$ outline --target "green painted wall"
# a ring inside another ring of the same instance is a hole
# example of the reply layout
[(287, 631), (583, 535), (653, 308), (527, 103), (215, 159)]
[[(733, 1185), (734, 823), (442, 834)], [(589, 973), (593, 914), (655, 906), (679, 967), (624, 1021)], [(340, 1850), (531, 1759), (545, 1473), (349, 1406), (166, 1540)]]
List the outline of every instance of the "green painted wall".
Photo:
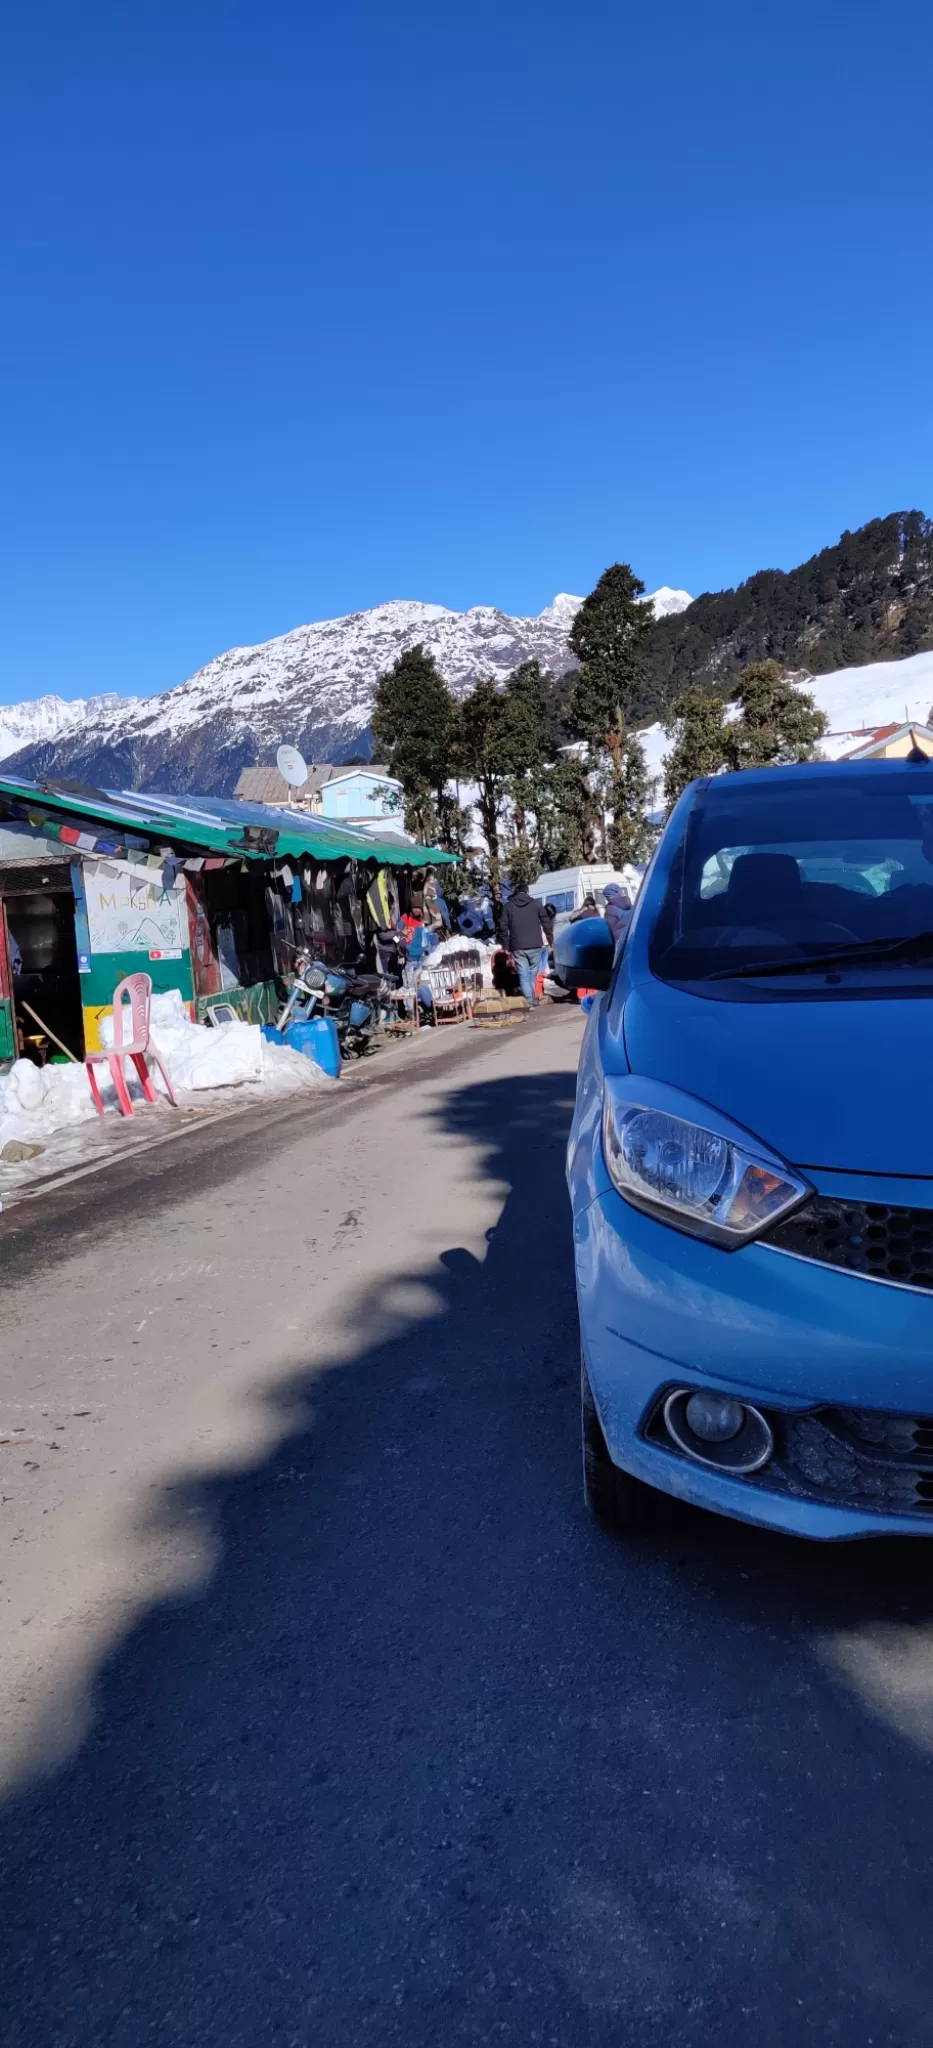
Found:
[(230, 1005), (246, 1022), (261, 1023), (273, 1022), (282, 1004), (273, 982), (253, 984), (246, 988), (236, 988), (196, 999), (196, 1020), (201, 1022), (209, 1011), (218, 1005)]
[(135, 973), (144, 972), (150, 976), (155, 994), (177, 989), (186, 1005), (194, 1002), (190, 952), (185, 951), (180, 959), (153, 960), (143, 953), (137, 951), (119, 954), (90, 954), (90, 970), (80, 973), (86, 1050), (100, 1050), (99, 1023), (100, 1013), (111, 1010), (114, 990), (122, 980)]

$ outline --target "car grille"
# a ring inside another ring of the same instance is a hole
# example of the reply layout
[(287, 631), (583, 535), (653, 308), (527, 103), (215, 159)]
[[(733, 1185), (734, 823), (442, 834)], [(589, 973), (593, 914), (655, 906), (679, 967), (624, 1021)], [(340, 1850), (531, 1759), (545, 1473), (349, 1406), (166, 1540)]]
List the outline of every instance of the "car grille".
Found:
[[(927, 1517), (933, 1515), (933, 1417), (851, 1408), (826, 1406), (799, 1413), (763, 1408), (774, 1435), (774, 1454), (765, 1466), (744, 1478), (743, 1483), (758, 1490), (855, 1509)], [(645, 1431), (648, 1439), (677, 1456), (664, 1426), (663, 1400), (654, 1406)]]
[(812, 1260), (889, 1282), (933, 1290), (933, 1210), (816, 1196), (762, 1235), (761, 1242)]
[(775, 1430), (775, 1455), (767, 1467), (749, 1481), (798, 1497), (884, 1512), (933, 1514), (933, 1418), (842, 1408), (825, 1408), (800, 1415), (768, 1415)]

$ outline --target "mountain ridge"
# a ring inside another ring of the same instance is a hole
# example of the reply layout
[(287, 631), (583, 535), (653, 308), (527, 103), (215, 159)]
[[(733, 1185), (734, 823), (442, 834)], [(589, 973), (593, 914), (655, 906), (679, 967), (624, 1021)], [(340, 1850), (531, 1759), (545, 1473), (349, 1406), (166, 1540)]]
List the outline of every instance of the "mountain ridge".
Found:
[[(561, 592), (534, 618), (511, 617), (494, 607), (476, 606), (461, 614), (443, 606), (403, 598), (340, 618), (313, 622), (254, 646), (229, 648), (176, 688), (152, 697), (88, 701), (70, 724), (37, 732), (6, 757), (10, 769), (29, 778), (63, 774), (100, 786), (230, 794), (242, 768), (273, 757), (283, 739), (298, 746), (310, 763), (367, 751), (374, 689), (378, 678), (407, 647), (420, 642), (434, 655), (455, 696), (463, 695), (482, 674), (501, 681), (523, 661), (534, 658), (560, 677), (578, 666), (566, 639), (581, 598)], [(688, 594), (664, 588), (658, 595), (665, 608), (691, 602)], [(28, 704), (0, 714), (26, 721)]]
[(750, 662), (776, 658), (785, 668), (817, 676), (882, 661), (906, 659), (933, 646), (933, 522), (920, 511), (895, 512), (849, 532), (790, 571), (763, 569), (731, 590), (702, 593), (683, 614), (656, 619), (647, 642), (644, 679), (634, 711), (638, 720), (664, 718), (687, 685), (698, 684), (728, 697), (733, 679)]
[[(454, 694), (461, 697), (482, 674), (501, 681), (522, 662), (534, 657), (559, 677), (569, 678), (577, 665), (566, 638), (581, 599), (563, 591), (534, 618), (515, 618), (487, 605), (464, 611), (402, 598), (346, 617), (303, 625), (258, 646), (231, 648), (172, 690), (144, 699), (93, 700), (69, 708), (53, 697), (0, 710), (0, 758), (28, 778), (64, 774), (99, 786), (229, 794), (243, 766), (271, 760), (283, 739), (297, 745), (310, 762), (369, 753), (373, 693), (378, 679), (408, 647), (420, 642), (434, 655)], [(790, 671), (817, 677), (910, 658), (933, 647), (933, 521), (913, 510), (869, 522), (790, 571), (762, 570), (733, 589), (697, 596), (665, 586), (650, 595), (655, 615), (645, 641), (642, 682), (630, 714), (636, 727), (666, 720), (687, 683), (728, 695), (739, 670), (755, 659), (774, 658)]]

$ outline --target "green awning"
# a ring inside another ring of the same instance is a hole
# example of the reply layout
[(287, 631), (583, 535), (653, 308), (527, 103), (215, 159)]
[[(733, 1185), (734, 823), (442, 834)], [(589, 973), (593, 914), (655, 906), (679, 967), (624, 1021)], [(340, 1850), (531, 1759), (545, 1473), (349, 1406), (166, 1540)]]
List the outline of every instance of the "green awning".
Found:
[[(108, 837), (186, 848), (196, 852), (252, 861), (310, 858), (324, 864), (349, 859), (386, 866), (414, 868), (454, 863), (458, 857), (443, 850), (385, 839), (301, 811), (214, 797), (178, 798), (148, 793), (101, 791), (54, 777), (40, 783), (0, 774), (0, 797), (16, 816), (51, 825), (51, 835), (77, 852), (106, 851)], [(103, 842), (96, 847), (80, 845), (83, 836)]]

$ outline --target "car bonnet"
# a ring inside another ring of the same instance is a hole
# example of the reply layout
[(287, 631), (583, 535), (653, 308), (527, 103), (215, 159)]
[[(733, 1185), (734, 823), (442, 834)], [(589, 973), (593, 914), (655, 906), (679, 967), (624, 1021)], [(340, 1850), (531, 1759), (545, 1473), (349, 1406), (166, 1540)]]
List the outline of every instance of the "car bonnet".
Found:
[(732, 1117), (793, 1164), (836, 1171), (933, 1177), (933, 1007), (928, 999), (728, 1002), (703, 998), (651, 979), (628, 990), (623, 1015), (625, 1052), (632, 1071), (678, 1087)]

